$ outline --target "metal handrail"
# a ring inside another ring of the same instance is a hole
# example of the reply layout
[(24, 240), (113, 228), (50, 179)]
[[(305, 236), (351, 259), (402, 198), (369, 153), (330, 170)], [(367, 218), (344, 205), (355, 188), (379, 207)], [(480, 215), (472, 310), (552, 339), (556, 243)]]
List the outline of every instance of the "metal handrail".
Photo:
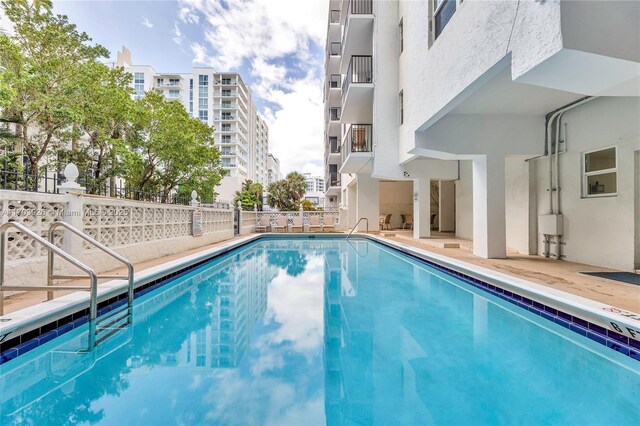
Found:
[[(128, 260), (114, 251), (84, 233), (78, 229), (65, 222), (55, 222), (49, 227), (48, 236), (49, 242), (53, 243), (55, 229), (59, 227), (65, 228), (110, 256), (123, 264), (127, 267), (128, 297), (129, 310), (131, 311), (134, 298), (134, 265)], [(48, 285), (52, 285), (52, 281), (56, 279), (76, 278), (72, 276), (53, 275), (54, 259), (53, 252), (50, 251), (48, 258)], [(121, 278), (120, 276), (114, 275), (98, 276), (98, 278)]]
[[(4, 314), (4, 298), (1, 293), (5, 291), (43, 291), (82, 290), (90, 292), (89, 318), (89, 350), (92, 349), (95, 343), (95, 335), (97, 311), (97, 275), (94, 270), (23, 225), (15, 222), (6, 222), (0, 226), (0, 316)], [(42, 245), (47, 249), (49, 253), (55, 253), (87, 274), (90, 280), (90, 287), (76, 286), (57, 286), (53, 287), (49, 285), (45, 286), (4, 286), (4, 279), (5, 262), (6, 244), (6, 231), (12, 227), (29, 236)]]
[(365, 217), (361, 217), (356, 223), (355, 225), (349, 233), (346, 238), (347, 241), (351, 235), (357, 228), (359, 224), (362, 220), (365, 220), (366, 222), (366, 231), (368, 234), (368, 219)]

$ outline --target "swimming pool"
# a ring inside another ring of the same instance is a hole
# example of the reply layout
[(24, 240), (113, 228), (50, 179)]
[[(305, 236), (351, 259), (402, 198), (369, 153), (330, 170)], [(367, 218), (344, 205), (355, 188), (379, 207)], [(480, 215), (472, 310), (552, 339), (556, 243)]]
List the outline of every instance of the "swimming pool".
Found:
[(91, 354), (74, 353), (83, 346), (87, 330), (82, 326), (0, 366), (1, 424), (56, 424), (79, 423), (126, 424), (373, 424), (493, 424), (497, 423), (556, 424), (640, 424), (640, 363), (630, 358), (419, 261), (367, 240), (319, 239), (261, 239), (202, 265), (135, 300), (134, 326), (99, 345)]

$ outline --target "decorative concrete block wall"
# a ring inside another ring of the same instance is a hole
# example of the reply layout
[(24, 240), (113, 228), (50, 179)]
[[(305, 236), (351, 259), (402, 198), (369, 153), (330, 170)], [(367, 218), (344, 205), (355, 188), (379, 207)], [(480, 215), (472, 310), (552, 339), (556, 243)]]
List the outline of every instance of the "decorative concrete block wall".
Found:
[[(233, 234), (233, 210), (151, 203), (70, 193), (63, 195), (0, 190), (0, 202), (1, 222), (16, 221), (45, 237), (52, 222), (65, 221), (134, 262), (143, 262), (232, 238)], [(15, 285), (39, 284), (46, 285), (46, 251), (32, 239), (14, 231), (8, 231), (6, 240), (7, 262), (5, 276), (8, 284)], [(102, 272), (121, 266), (106, 254), (91, 248), (90, 244), (82, 241), (78, 238), (68, 236), (60, 228), (54, 238), (55, 243), (98, 272)], [(202, 236), (191, 236), (192, 216), (195, 210), (202, 211)], [(63, 271), (73, 271), (72, 267), (67, 267), (65, 261), (56, 259), (56, 267)], [(254, 232), (248, 223), (244, 228), (246, 233)], [(245, 220), (256, 222), (250, 215)]]

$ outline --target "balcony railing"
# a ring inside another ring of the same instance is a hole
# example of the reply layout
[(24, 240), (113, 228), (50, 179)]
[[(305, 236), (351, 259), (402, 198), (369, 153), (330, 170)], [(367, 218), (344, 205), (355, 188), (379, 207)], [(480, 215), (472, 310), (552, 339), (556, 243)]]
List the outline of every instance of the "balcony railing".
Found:
[(345, 140), (345, 148), (342, 152), (342, 160), (343, 164), (350, 153), (365, 153), (372, 152), (372, 128), (371, 124), (352, 124), (350, 127)]
[(329, 141), (329, 153), (333, 154), (338, 153), (340, 153), (341, 149), (341, 148), (336, 137), (332, 137)]
[(347, 16), (345, 22), (344, 29), (343, 27), (342, 41), (343, 47), (345, 43), (346, 34), (348, 33), (349, 25), (349, 19), (350, 15), (357, 15), (372, 14), (372, 0), (350, 0), (347, 9)]
[(373, 0), (349, 0), (348, 10), (347, 8), (349, 14), (372, 14), (372, 8)]
[(342, 93), (343, 99), (346, 94), (351, 84), (373, 83), (372, 60), (372, 56), (361, 56), (353, 55), (350, 60), (348, 70), (345, 78), (343, 82)]
[(326, 191), (331, 187), (340, 186), (341, 184), (340, 176), (342, 176), (337, 172), (329, 172), (329, 175), (327, 180), (325, 183), (325, 191)]

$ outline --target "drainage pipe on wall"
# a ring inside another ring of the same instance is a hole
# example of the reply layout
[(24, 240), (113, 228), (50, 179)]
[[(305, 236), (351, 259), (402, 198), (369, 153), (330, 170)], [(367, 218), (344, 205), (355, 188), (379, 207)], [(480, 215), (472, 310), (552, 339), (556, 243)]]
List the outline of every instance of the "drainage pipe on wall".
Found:
[[(548, 184), (549, 200), (549, 214), (560, 214), (559, 175), (559, 146), (561, 122), (563, 114), (598, 97), (587, 96), (557, 109), (547, 114), (546, 118), (545, 141), (545, 151), (544, 156), (549, 156)], [(555, 236), (556, 244), (556, 253), (555, 257), (559, 260), (561, 257), (561, 236)], [(544, 235), (545, 251), (545, 256), (548, 257), (549, 253), (549, 236)], [(552, 142), (552, 130), (555, 122), (555, 136)], [(554, 192), (556, 192), (556, 206), (554, 209)]]

